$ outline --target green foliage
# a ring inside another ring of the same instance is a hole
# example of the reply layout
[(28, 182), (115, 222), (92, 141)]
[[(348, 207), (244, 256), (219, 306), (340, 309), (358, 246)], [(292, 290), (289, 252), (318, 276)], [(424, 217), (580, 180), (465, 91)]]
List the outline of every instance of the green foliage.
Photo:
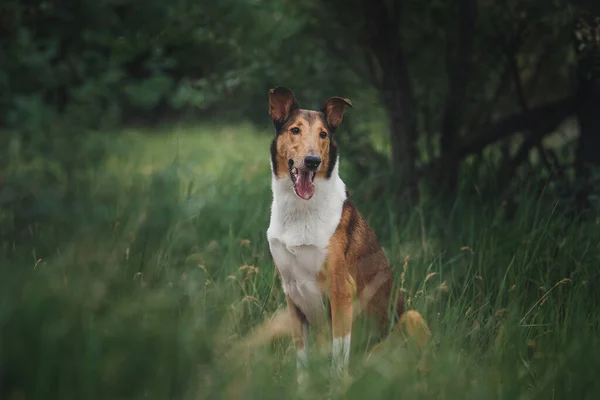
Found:
[[(233, 344), (285, 303), (264, 236), (269, 217), (270, 175), (267, 153), (269, 138), (247, 128), (230, 129), (208, 126), (201, 129), (175, 129), (172, 135), (141, 135), (134, 131), (112, 136), (106, 161), (91, 169), (86, 190), (98, 213), (95, 219), (74, 212), (69, 218), (80, 228), (78, 237), (56, 242), (51, 221), (37, 220), (38, 233), (29, 247), (16, 247), (4, 240), (0, 265), (0, 394), (3, 398), (184, 399), (236, 397), (261, 398), (296, 397), (294, 349), (290, 340), (281, 340), (254, 353), (248, 360), (224, 357)], [(409, 215), (396, 216), (396, 206), (385, 191), (375, 199), (366, 198), (369, 187), (353, 177), (345, 163), (340, 173), (347, 182), (362, 214), (370, 221), (386, 251), (411, 308), (421, 310), (431, 327), (438, 345), (431, 353), (431, 370), (424, 376), (414, 369), (421, 358), (409, 348), (395, 347), (380, 359), (365, 361), (366, 336), (360, 324), (355, 328), (350, 385), (345, 394), (329, 384), (327, 356), (315, 351), (310, 395), (322, 396), (332, 390), (332, 398), (446, 397), (451, 398), (594, 398), (599, 389), (595, 375), (600, 321), (597, 314), (598, 254), (594, 251), (600, 239), (597, 219), (574, 224), (551, 197), (523, 189), (518, 213), (508, 219), (501, 205), (468, 195), (459, 198), (449, 214), (426, 203)]]
[[(0, 93), (0, 208), (4, 224), (0, 233), (5, 240), (11, 238), (18, 242), (35, 234), (36, 221), (45, 220), (53, 223), (59, 236), (75, 233), (72, 221), (81, 217), (92, 218), (97, 210), (90, 201), (93, 196), (88, 185), (107, 155), (111, 136), (106, 132), (137, 115), (147, 116), (164, 112), (164, 106), (175, 93), (179, 77), (204, 76), (219, 65), (216, 61), (211, 63), (196, 54), (216, 53), (224, 48), (202, 24), (208, 7), (187, 1), (168, 3), (160, 1), (141, 3), (131, 1), (69, 2), (56, 0), (28, 3), (9, 1), (2, 4), (3, 41), (0, 51)], [(176, 106), (183, 107), (189, 104), (179, 102)]]
[[(180, 0), (174, 2), (154, 1), (142, 3), (127, 0), (71, 3), (59, 0), (23, 4), (14, 0), (2, 4), (3, 35), (5, 39), (0, 47), (0, 58), (7, 60), (0, 67), (0, 178), (2, 183), (0, 206), (6, 216), (1, 234), (5, 237), (29, 235), (35, 220), (50, 218), (65, 235), (73, 232), (70, 215), (74, 212), (91, 217), (96, 211), (89, 201), (89, 177), (107, 155), (112, 130), (126, 122), (155, 122), (177, 110), (209, 112), (212, 118), (241, 118), (268, 123), (264, 105), (268, 88), (283, 84), (300, 88), (297, 93), (307, 107), (316, 107), (333, 93), (332, 87), (342, 87), (347, 75), (339, 63), (333, 61), (315, 41), (306, 40), (306, 17), (295, 7), (286, 9), (287, 1), (265, 3), (239, 0), (212, 3)], [(356, 85), (344, 94), (349, 97), (358, 90)], [(85, 209), (73, 210), (73, 202)]]
[[(598, 388), (593, 372), (600, 362), (590, 350), (598, 346), (599, 322), (596, 311), (598, 221), (593, 214), (574, 225), (572, 213), (533, 162), (515, 175), (530, 185), (512, 196), (520, 206), (498, 199), (495, 181), (499, 165), (519, 148), (510, 142), (506, 153), (492, 146), (463, 161), (459, 196), (441, 207), (424, 194), (419, 207), (399, 214), (396, 179), (389, 174), (388, 109), (381, 109), (382, 71), (367, 42), (361, 2), (230, 0), (214, 2), (184, 0), (6, 1), (0, 7), (0, 241), (0, 398), (196, 398), (233, 397), (238, 389), (247, 397), (266, 398), (294, 395), (294, 353), (288, 341), (275, 342), (240, 366), (223, 356), (227, 349), (284, 303), (265, 240), (269, 202), (268, 136), (247, 127), (227, 129), (213, 123), (218, 120), (249, 121), (272, 133), (266, 102), (268, 88), (280, 85), (291, 87), (304, 108), (317, 108), (331, 94), (352, 98), (354, 105), (337, 136), (342, 156), (342, 173), (357, 204), (377, 232), (413, 307), (425, 313), (439, 344), (429, 376), (414, 373), (419, 357), (401, 346), (377, 362), (364, 361), (365, 334), (359, 325), (354, 343), (351, 386), (345, 397), (382, 397), (535, 398), (564, 397), (591, 398)], [(574, 61), (570, 31), (572, 12), (563, 0), (545, 4), (480, 2), (464, 116), (459, 135), (463, 139), (490, 122), (571, 92), (569, 73)], [(459, 19), (452, 5), (439, 1), (429, 3), (403, 2), (400, 19), (398, 35), (409, 67), (419, 133), (419, 160), (429, 161), (439, 156), (443, 108), (449, 103), (446, 51)], [(153, 125), (175, 115), (208, 118), (212, 125), (183, 131), (174, 125), (145, 134), (134, 131), (119, 133), (124, 125), (137, 122)], [(328, 377), (318, 369), (329, 361), (317, 353), (312, 392), (320, 397), (329, 390)], [(526, 95), (522, 99), (516, 87), (520, 76)], [(572, 163), (572, 156), (556, 158), (558, 163)], [(511, 56), (519, 71), (510, 71)], [(558, 183), (570, 186), (568, 176)]]

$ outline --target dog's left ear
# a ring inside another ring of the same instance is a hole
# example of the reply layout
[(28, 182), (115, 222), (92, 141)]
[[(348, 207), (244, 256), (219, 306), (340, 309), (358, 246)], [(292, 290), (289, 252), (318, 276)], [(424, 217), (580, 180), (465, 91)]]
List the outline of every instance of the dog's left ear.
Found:
[(345, 108), (347, 106), (353, 107), (352, 103), (349, 99), (338, 97), (331, 97), (322, 106), (320, 111), (325, 115), (326, 121), (330, 128), (334, 130), (340, 125), (343, 119)]

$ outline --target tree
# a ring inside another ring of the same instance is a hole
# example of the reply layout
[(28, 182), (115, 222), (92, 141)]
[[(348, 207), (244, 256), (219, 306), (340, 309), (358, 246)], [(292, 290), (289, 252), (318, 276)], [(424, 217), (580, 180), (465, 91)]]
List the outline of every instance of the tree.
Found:
[[(568, 31), (572, 14), (565, 12), (567, 1), (543, 4), (520, 1), (494, 2), (488, 1), (458, 0), (450, 3), (434, 2), (419, 4), (406, 1), (355, 1), (316, 3), (308, 10), (315, 18), (311, 29), (329, 51), (349, 64), (359, 77), (377, 89), (388, 116), (393, 170), (413, 201), (418, 198), (417, 186), (421, 177), (428, 176), (437, 190), (445, 188), (451, 196), (455, 191), (461, 167), (471, 155), (480, 154), (490, 145), (522, 134), (525, 140), (515, 152), (507, 151), (499, 165), (498, 190), (506, 189), (533, 148), (542, 151), (542, 139), (556, 130), (557, 126), (574, 112), (574, 99), (569, 74), (570, 64), (563, 63), (570, 53)], [(425, 138), (429, 161), (424, 162), (420, 146), (421, 138)]]
[(575, 46), (578, 58), (577, 75), (577, 102), (576, 109), (579, 125), (580, 133), (575, 161), (576, 165), (576, 174), (582, 186), (578, 192), (577, 197), (579, 206), (586, 209), (589, 205), (589, 196), (593, 189), (593, 173), (600, 171), (600, 119), (597, 114), (600, 107), (600, 3), (592, 1), (577, 1), (579, 8), (579, 16), (575, 30)]

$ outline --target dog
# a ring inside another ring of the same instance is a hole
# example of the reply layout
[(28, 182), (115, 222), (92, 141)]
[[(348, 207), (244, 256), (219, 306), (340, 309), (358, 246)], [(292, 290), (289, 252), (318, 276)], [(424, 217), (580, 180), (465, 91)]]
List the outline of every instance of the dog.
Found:
[[(402, 325), (409, 335), (415, 337), (421, 348), (431, 335), (428, 326), (418, 311), (404, 311), (404, 297), (394, 288), (391, 268), (374, 232), (352, 203), (346, 186), (339, 175), (339, 156), (335, 138), (335, 134), (343, 119), (346, 107), (352, 107), (351, 100), (339, 97), (331, 97), (317, 110), (301, 109), (292, 90), (282, 87), (269, 90), (269, 111), (275, 127), (275, 135), (270, 148), (273, 199), (267, 237), (270, 251), (286, 297), (288, 318), (296, 350), (297, 383), (303, 384), (307, 380), (309, 328), (319, 330), (329, 321), (332, 334), (332, 369), (338, 374), (347, 371), (350, 355), (351, 333), (357, 307), (375, 319), (383, 333), (392, 325)], [(388, 312), (390, 305), (394, 312)]]

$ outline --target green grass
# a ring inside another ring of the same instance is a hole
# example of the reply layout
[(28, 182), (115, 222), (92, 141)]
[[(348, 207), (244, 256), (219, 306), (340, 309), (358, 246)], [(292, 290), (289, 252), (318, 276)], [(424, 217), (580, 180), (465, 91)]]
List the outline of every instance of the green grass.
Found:
[[(0, 397), (10, 399), (127, 399), (292, 398), (298, 396), (295, 385), (295, 353), (289, 340), (280, 339), (244, 358), (225, 359), (226, 350), (285, 304), (266, 242), (270, 203), (269, 135), (261, 135), (248, 127), (226, 128), (206, 126), (194, 129), (183, 128), (164, 133), (125, 132), (114, 139), (114, 151), (107, 163), (92, 174), (90, 192), (97, 211), (93, 220), (77, 220), (78, 234), (69, 242), (53, 241), (57, 232), (41, 223), (33, 228), (30, 249), (4, 242), (0, 268)], [(374, 361), (365, 361), (366, 333), (357, 325), (351, 358), (350, 381), (345, 390), (328, 385), (326, 355), (315, 353), (309, 396), (355, 398), (525, 399), (594, 398), (600, 387), (595, 372), (600, 365), (600, 331), (597, 294), (600, 236), (598, 219), (575, 223), (551, 197), (523, 193), (516, 216), (504, 219), (501, 208), (480, 199), (460, 198), (449, 212), (425, 205), (408, 215), (397, 215), (393, 202), (383, 195), (374, 201), (368, 197), (368, 182), (353, 182), (344, 163), (340, 174), (351, 186), (359, 209), (374, 227), (399, 279), (405, 270), (404, 290), (411, 308), (421, 311), (430, 325), (437, 345), (428, 351), (431, 369), (426, 376), (415, 370), (421, 356), (401, 345)]]

